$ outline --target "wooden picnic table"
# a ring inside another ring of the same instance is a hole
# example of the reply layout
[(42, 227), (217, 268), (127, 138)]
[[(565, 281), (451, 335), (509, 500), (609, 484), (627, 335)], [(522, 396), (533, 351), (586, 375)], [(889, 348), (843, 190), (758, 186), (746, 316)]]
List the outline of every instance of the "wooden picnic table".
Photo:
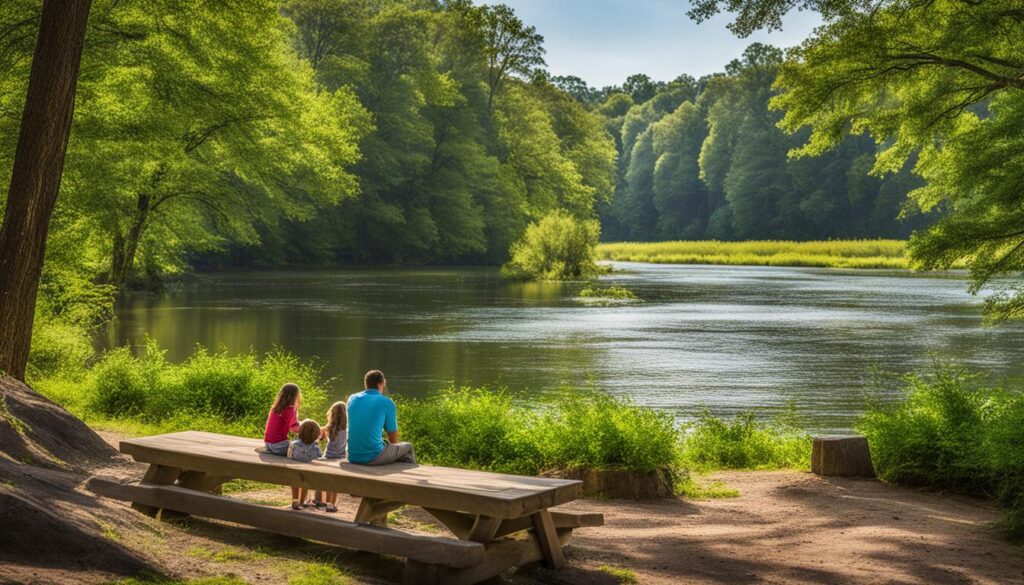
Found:
[[(155, 517), (163, 509), (173, 515), (194, 515), (240, 523), (275, 532), (407, 559), (404, 577), (406, 583), (475, 583), (498, 574), (511, 567), (542, 560), (550, 567), (565, 566), (562, 546), (570, 540), (574, 528), (603, 525), (603, 515), (551, 510), (576, 499), (580, 481), (503, 474), (452, 468), (400, 463), (374, 467), (327, 460), (304, 463), (257, 451), (263, 444), (260, 440), (202, 432), (189, 431), (121, 441), (120, 451), (150, 465), (140, 484), (124, 484), (104, 478), (91, 478), (86, 487), (99, 495), (130, 501), (137, 510)], [(220, 485), (235, 478), (349, 494), (363, 499), (352, 522), (330, 516), (261, 505), (221, 496)], [(454, 537), (410, 532), (385, 526), (387, 513), (406, 505), (422, 507), (448, 529)]]

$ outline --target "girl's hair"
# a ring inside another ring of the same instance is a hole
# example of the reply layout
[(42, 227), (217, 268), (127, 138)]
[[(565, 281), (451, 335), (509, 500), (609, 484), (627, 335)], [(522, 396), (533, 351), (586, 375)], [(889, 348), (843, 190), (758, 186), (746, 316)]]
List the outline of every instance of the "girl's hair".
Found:
[(310, 444), (314, 443), (319, 439), (321, 432), (320, 425), (315, 421), (311, 419), (306, 419), (301, 422), (298, 435), (300, 440), (305, 444)]
[(295, 406), (299, 400), (300, 396), (300, 391), (298, 386), (293, 383), (284, 383), (278, 393), (271, 409), (274, 413), (279, 414), (286, 408)]
[(326, 427), (329, 439), (333, 441), (340, 431), (344, 431), (347, 427), (347, 422), (346, 403), (342, 401), (338, 401), (333, 404), (326, 413)]

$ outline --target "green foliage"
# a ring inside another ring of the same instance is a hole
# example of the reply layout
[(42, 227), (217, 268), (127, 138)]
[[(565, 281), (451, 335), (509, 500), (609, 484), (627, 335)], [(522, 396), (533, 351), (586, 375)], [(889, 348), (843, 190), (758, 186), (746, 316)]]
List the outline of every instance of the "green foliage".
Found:
[(347, 585), (353, 581), (347, 574), (342, 572), (332, 563), (310, 563), (308, 562), (303, 564), (288, 577), (287, 585)]
[(696, 500), (717, 499), (739, 497), (740, 493), (737, 489), (728, 487), (724, 482), (717, 480), (705, 480), (688, 472), (681, 475), (677, 480), (674, 487), (677, 494), (688, 499)]
[(1006, 511), (1002, 525), (1012, 537), (1024, 538), (1024, 456), (1020, 447), (1024, 438), (1024, 394), (1019, 387), (1008, 388), (989, 385), (979, 375), (951, 366), (938, 366), (930, 376), (912, 375), (907, 377), (903, 396), (899, 401), (873, 404), (857, 425), (858, 430), (868, 437), (874, 463), (880, 477), (893, 483), (933, 487), (996, 498)]
[(567, 393), (556, 400), (542, 402), (535, 408), (516, 402), (505, 392), (492, 392), (485, 389), (451, 388), (424, 400), (399, 401), (399, 416), (403, 437), (417, 444), (417, 454), (423, 461), (434, 464), (534, 475), (548, 469), (563, 469), (580, 467), (601, 468), (617, 468), (646, 471), (661, 467), (674, 467), (678, 459), (676, 426), (669, 415), (593, 392)]
[(191, 428), (254, 435), (261, 431), (267, 411), (282, 383), (290, 381), (298, 384), (302, 390), (302, 409), (307, 412), (320, 412), (326, 401), (326, 394), (319, 380), (319, 367), (300, 363), (296, 357), (281, 350), (262, 356), (251, 353), (231, 356), (223, 352), (212, 353), (200, 346), (183, 364), (169, 364), (154, 340), (150, 341), (142, 355), (137, 357), (127, 348), (118, 348), (104, 355), (81, 384), (79, 391), (84, 397), (84, 410), (104, 418), (133, 420), (171, 430)]
[(599, 271), (594, 259), (593, 251), (599, 236), (599, 224), (593, 220), (577, 220), (565, 211), (557, 210), (548, 214), (541, 220), (528, 226), (522, 238), (513, 245), (510, 260), (502, 270), (508, 276), (550, 280), (565, 280), (595, 276)]
[(26, 375), (31, 380), (49, 377), (60, 378), (69, 378), (80, 375), (85, 371), (88, 362), (94, 354), (91, 340), (87, 330), (83, 327), (70, 324), (43, 311), (37, 309), (32, 335), (30, 355)]
[(706, 412), (700, 415), (698, 421), (688, 426), (683, 443), (684, 462), (698, 469), (766, 469), (785, 468), (810, 469), (811, 436), (793, 423), (792, 415), (780, 417), (772, 421), (760, 421), (753, 412), (739, 413), (731, 421), (717, 418)]
[(882, 2), (839, 13), (794, 52), (781, 70), (776, 84), (782, 91), (771, 104), (786, 111), (780, 125), (789, 132), (804, 134), (809, 126), (809, 137), (793, 155), (818, 155), (839, 145), (848, 133), (869, 134), (881, 145), (871, 172), (880, 176), (911, 165), (925, 183), (910, 193), (913, 205), (924, 210), (944, 210), (943, 218), (929, 229), (916, 232), (909, 245), (915, 267), (944, 269), (965, 262), (971, 273), (971, 291), (977, 293), (990, 283), (996, 292), (988, 298), (986, 315), (995, 320), (1024, 316), (1024, 291), (1019, 282), (995, 279), (999, 274), (1019, 272), (1024, 266), (1024, 219), (1019, 178), (1024, 169), (1021, 158), (1024, 99), (1020, 91), (1024, 65), (1016, 58), (1024, 28), (1017, 1), (999, 0), (980, 3), (943, 0), (928, 3)]
[(581, 297), (588, 298), (597, 298), (623, 300), (637, 299), (637, 296), (630, 289), (620, 286), (596, 287), (588, 285), (579, 293)]
[(834, 240), (802, 242), (782, 241), (748, 241), (744, 242), (690, 241), (640, 243), (625, 242), (600, 244), (594, 249), (598, 258), (604, 260), (659, 263), (794, 266), (811, 266), (841, 268), (909, 268), (904, 242), (896, 240)]
[(620, 584), (634, 584), (639, 582), (634, 572), (626, 568), (607, 565), (601, 565), (597, 567), (598, 571), (605, 573), (617, 579)]

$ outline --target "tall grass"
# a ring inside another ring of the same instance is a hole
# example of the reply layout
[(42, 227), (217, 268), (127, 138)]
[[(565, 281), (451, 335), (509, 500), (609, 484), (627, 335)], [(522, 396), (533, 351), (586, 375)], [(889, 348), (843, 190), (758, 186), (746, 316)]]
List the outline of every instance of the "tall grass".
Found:
[(875, 466), (881, 478), (897, 484), (925, 486), (996, 498), (1006, 511), (1002, 525), (1014, 538), (1024, 538), (1024, 394), (1019, 387), (1011, 388), (990, 384), (976, 374), (950, 366), (940, 366), (928, 376), (914, 375), (907, 377), (903, 399), (893, 403), (872, 405), (858, 424), (858, 430), (868, 437)]
[(718, 418), (705, 411), (701, 414), (696, 422), (688, 426), (683, 441), (683, 460), (689, 467), (700, 470), (727, 469), (777, 469), (781, 468), (810, 469), (811, 436), (795, 423), (792, 411), (770, 420), (759, 420), (753, 412), (742, 413), (729, 420)]
[(145, 351), (136, 357), (128, 348), (118, 348), (103, 355), (91, 369), (75, 380), (62, 377), (35, 381), (36, 388), (87, 421), (103, 421), (108, 426), (138, 429), (143, 432), (164, 432), (187, 429), (207, 430), (252, 436), (262, 433), (267, 411), (282, 383), (288, 381), (297, 383), (302, 390), (303, 401), (300, 413), (322, 413), (326, 399), (326, 393), (320, 380), (320, 369), (314, 364), (305, 364), (292, 354), (282, 351), (274, 351), (262, 356), (252, 352), (235, 355), (210, 351), (201, 346), (182, 364), (169, 363), (155, 341), (148, 340)]
[(592, 391), (572, 392), (567, 390), (559, 399), (532, 405), (517, 403), (506, 392), (467, 388), (449, 388), (426, 399), (399, 401), (399, 417), (403, 435), (417, 445), (417, 453), (425, 461), (441, 465), (476, 468), (511, 473), (536, 474), (546, 470), (585, 467), (648, 471), (661, 467), (675, 467), (679, 462), (678, 431), (671, 417), (664, 413)]
[(599, 244), (595, 251), (599, 260), (607, 260), (654, 263), (795, 266), (846, 268), (882, 268), (905, 269), (910, 267), (905, 251), (905, 242), (900, 240), (831, 240), (802, 242), (784, 241), (755, 241), (733, 242), (711, 241), (679, 241), (640, 243), (628, 242)]

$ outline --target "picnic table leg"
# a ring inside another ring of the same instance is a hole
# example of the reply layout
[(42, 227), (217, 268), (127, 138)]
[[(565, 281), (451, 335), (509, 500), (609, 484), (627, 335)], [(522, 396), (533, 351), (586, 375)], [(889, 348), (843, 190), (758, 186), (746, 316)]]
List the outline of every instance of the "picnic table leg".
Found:
[(563, 568), (566, 564), (560, 539), (550, 512), (546, 509), (540, 511), (533, 515), (534, 530), (544, 558), (546, 565), (552, 568)]
[(361, 501), (354, 520), (357, 523), (367, 523), (382, 526), (386, 526), (387, 514), (392, 511), (404, 506), (405, 504), (400, 502), (384, 500), (376, 498), (364, 497)]
[[(151, 464), (144, 475), (140, 483), (144, 485), (166, 485), (173, 484), (183, 471), (179, 468), (155, 464)], [(156, 517), (160, 510), (159, 508), (133, 502), (131, 507), (138, 511), (151, 517)]]

